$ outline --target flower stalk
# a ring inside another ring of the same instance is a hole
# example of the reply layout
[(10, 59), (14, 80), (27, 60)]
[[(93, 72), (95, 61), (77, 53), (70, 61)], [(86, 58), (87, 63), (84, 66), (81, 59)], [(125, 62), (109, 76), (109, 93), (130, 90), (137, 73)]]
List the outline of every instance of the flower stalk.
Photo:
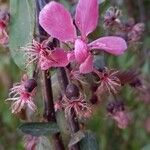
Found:
[[(55, 110), (54, 109), (53, 95), (52, 91), (51, 76), (50, 71), (46, 70), (47, 71), (42, 71), (43, 85), (43, 89), (44, 105), (44, 112), (43, 116), (46, 121), (51, 122), (51, 121), (56, 122)], [(60, 136), (60, 133), (59, 133), (52, 135), (52, 139), (54, 144), (55, 150), (64, 150), (64, 146), (62, 142), (62, 140)], [(43, 8), (46, 3), (48, 3), (48, 0), (38, 0), (36, 1), (37, 9), (37, 17), (38, 19), (39, 14), (40, 10)], [(42, 37), (47, 35), (47, 34), (40, 26), (37, 19), (37, 23), (39, 31), (40, 36)], [(42, 39), (39, 39), (39, 41), (42, 41)]]
[[(61, 94), (64, 95), (66, 93), (66, 89), (69, 83), (68, 77), (66, 72), (64, 68), (59, 68), (57, 72), (59, 82), (61, 90)], [(74, 110), (72, 110), (71, 115), (67, 116), (67, 120), (69, 128), (70, 134), (72, 135), (78, 131), (79, 131), (79, 124), (75, 113)], [(71, 149), (72, 150), (80, 150), (79, 144), (75, 144)], [(76, 93), (76, 91), (73, 91), (73, 93)]]

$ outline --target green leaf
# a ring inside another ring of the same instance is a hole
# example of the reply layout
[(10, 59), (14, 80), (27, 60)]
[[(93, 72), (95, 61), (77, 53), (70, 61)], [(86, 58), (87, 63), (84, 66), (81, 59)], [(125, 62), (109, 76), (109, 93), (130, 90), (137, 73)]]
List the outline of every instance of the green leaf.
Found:
[(11, 54), (12, 57), (20, 69), (24, 69), (25, 67), (25, 63), (24, 52), (19, 48), (24, 47), (25, 47), (27, 43), (31, 43), (33, 38), (34, 33), (35, 19), (35, 1), (33, 0), (10, 0), (10, 20), (9, 35), (10, 37), (9, 42), (9, 46)]
[(150, 62), (148, 58), (146, 61), (145, 59), (145, 62), (142, 68), (142, 72), (143, 74), (148, 75), (150, 71)]
[(71, 147), (76, 144), (80, 141), (85, 137), (85, 135), (83, 131), (79, 131), (77, 132), (72, 136), (70, 141), (68, 147)]
[(81, 140), (80, 145), (81, 150), (99, 150), (99, 145), (97, 140), (95, 136), (92, 132), (88, 131), (85, 132), (85, 137)]
[(57, 119), (57, 123), (61, 131), (61, 133), (68, 135), (69, 135), (68, 126), (68, 125), (65, 118), (65, 114), (61, 111), (57, 111), (56, 114)]
[(144, 146), (141, 150), (150, 150), (150, 144), (148, 144)]
[(51, 135), (59, 132), (59, 129), (57, 124), (52, 122), (51, 124), (51, 122), (47, 123), (37, 122), (32, 122), (30, 123), (26, 123), (22, 124), (19, 128), (23, 133), (33, 135), (31, 136), (36, 136), (47, 135), (51, 134)]

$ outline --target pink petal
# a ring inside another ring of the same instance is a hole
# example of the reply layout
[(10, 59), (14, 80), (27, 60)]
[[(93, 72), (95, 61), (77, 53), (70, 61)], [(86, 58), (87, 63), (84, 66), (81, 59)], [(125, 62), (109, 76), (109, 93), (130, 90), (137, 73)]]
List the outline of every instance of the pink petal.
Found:
[(81, 74), (82, 73), (84, 74), (92, 72), (93, 68), (93, 59), (92, 55), (89, 55), (85, 61), (83, 61), (85, 62), (81, 64), (79, 68)]
[(120, 55), (124, 53), (124, 52), (127, 48), (127, 45), (124, 39), (119, 37), (111, 36), (107, 36), (109, 37), (103, 37), (96, 40), (89, 44), (89, 45), (91, 48), (92, 49), (102, 49), (109, 53), (116, 55)]
[(83, 40), (77, 39), (75, 42), (75, 48), (74, 52), (75, 54), (75, 58), (78, 63), (80, 63), (84, 62), (88, 55), (87, 44), (82, 41)]
[(64, 6), (56, 2), (53, 1), (49, 3), (41, 10), (39, 17), (39, 22), (40, 24), (47, 33), (51, 35), (51, 36), (56, 38), (60, 40), (65, 42), (67, 41), (71, 41), (76, 38), (76, 31), (74, 26), (73, 23), (70, 13), (64, 8)]
[(67, 55), (69, 63), (70, 62), (74, 61), (75, 59), (75, 55), (73, 50), (71, 53), (70, 51)]
[(33, 101), (30, 100), (26, 102), (27, 106), (34, 112), (37, 108)]
[(96, 0), (79, 0), (79, 2), (76, 9), (75, 21), (77, 26), (79, 29), (83, 37), (87, 36), (90, 33), (96, 28), (98, 20), (98, 1)]
[(48, 56), (40, 55), (39, 61), (39, 65), (41, 69), (42, 70), (46, 70), (52, 67), (65, 67), (69, 62), (67, 57), (67, 53), (62, 49), (58, 48), (52, 51), (49, 51), (50, 53)]
[(42, 56), (39, 58), (39, 60), (38, 64), (41, 70), (47, 70), (52, 67), (52, 61), (48, 60), (46, 57)]
[(54, 61), (53, 62), (52, 66), (55, 67), (66, 67), (64, 66), (68, 65), (69, 61), (68, 60), (67, 53), (62, 49), (58, 48), (52, 51), (52, 56), (51, 56)]
[(9, 38), (9, 37), (5, 29), (6, 28), (4, 28), (0, 26), (0, 44), (4, 45), (7, 44), (8, 44)]
[(116, 113), (113, 117), (113, 118), (117, 123), (118, 127), (122, 129), (127, 128), (128, 124), (129, 126), (130, 120), (128, 113), (123, 111), (118, 111), (120, 112), (116, 112)]

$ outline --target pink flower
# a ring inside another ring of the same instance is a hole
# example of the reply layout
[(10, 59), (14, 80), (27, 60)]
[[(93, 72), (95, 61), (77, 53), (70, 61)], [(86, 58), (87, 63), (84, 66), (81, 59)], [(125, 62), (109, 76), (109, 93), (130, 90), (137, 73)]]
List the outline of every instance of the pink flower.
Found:
[(26, 135), (24, 138), (24, 144), (25, 150), (35, 150), (36, 149), (36, 145), (37, 145), (39, 141), (39, 137), (37, 137), (30, 135)]
[(8, 35), (6, 31), (7, 26), (6, 22), (1, 19), (0, 20), (0, 44), (4, 45), (8, 43), (9, 36)]
[(1, 43), (4, 47), (7, 43), (8, 44), (9, 37), (7, 33), (7, 28), (9, 20), (8, 10), (5, 10), (2, 5), (0, 12), (0, 45)]
[[(64, 6), (58, 3), (53, 1), (47, 4), (41, 11), (39, 17), (39, 21), (44, 30), (53, 37), (58, 39), (63, 42), (68, 42), (70, 41), (75, 43), (75, 51), (74, 49), (75, 60), (79, 63), (80, 67), (79, 66), (80, 73), (88, 73), (92, 71), (93, 69), (93, 60), (92, 51), (95, 49), (104, 50), (109, 53), (116, 55), (122, 55), (127, 48), (126, 42), (122, 39), (123, 38), (113, 36), (103, 37), (96, 40), (91, 43), (88, 44), (87, 37), (96, 27), (98, 22), (98, 0), (79, 0), (79, 2), (76, 9), (75, 20), (76, 25), (81, 33), (81, 37), (78, 37), (76, 31), (73, 21), (70, 14), (64, 7)], [(70, 53), (69, 56), (70, 58)]]
[(36, 107), (33, 101), (33, 97), (35, 94), (35, 88), (37, 85), (35, 80), (33, 79), (28, 79), (28, 77), (24, 75), (20, 83), (16, 83), (10, 90), (9, 96), (11, 96), (5, 100), (8, 101), (12, 101), (11, 110), (12, 108), (12, 113), (17, 113), (21, 111), (21, 109), (25, 107), (26, 106), (32, 110), (33, 111), (37, 110), (36, 109)]
[(106, 11), (106, 13), (104, 15), (104, 27), (106, 28), (113, 27), (119, 25), (120, 25), (121, 22), (119, 18), (121, 14), (121, 11), (115, 7), (109, 7)]
[(120, 111), (116, 112), (113, 116), (112, 114), (112, 118), (116, 121), (118, 128), (119, 128), (123, 129), (128, 127), (129, 123), (129, 116), (127, 112), (123, 111)]
[(100, 84), (96, 92), (98, 93), (102, 93), (106, 91), (109, 91), (107, 92), (115, 94), (120, 90), (121, 86), (121, 82), (117, 76), (118, 71), (109, 70), (106, 68), (105, 67), (103, 71), (98, 71), (95, 69), (94, 68), (94, 72), (99, 78), (101, 80), (96, 83)]
[(79, 98), (72, 97), (71, 99), (67, 98), (65, 94), (62, 100), (62, 107), (64, 108), (65, 114), (66, 117), (71, 115), (72, 114), (72, 110), (74, 110), (74, 111), (77, 116), (77, 117), (82, 118), (89, 118), (91, 116), (92, 112), (91, 107), (86, 101), (81, 94), (80, 94)]
[(41, 43), (40, 43), (36, 41), (34, 39), (32, 44), (28, 44), (26, 47), (22, 48), (25, 52), (25, 56), (27, 56), (27, 65), (28, 65), (33, 62), (36, 61), (37, 61), (39, 66), (41, 69), (42, 70), (46, 70), (52, 67), (62, 67), (66, 66), (69, 62), (68, 61), (67, 54), (64, 50), (60, 48), (56, 48), (53, 50), (49, 50), (47, 44), (48, 44), (47, 42), (49, 41), (44, 41)]
[(135, 24), (129, 32), (128, 35), (129, 40), (133, 42), (138, 42), (136, 41), (140, 40), (140, 38), (141, 38), (143, 33), (145, 29), (145, 27), (144, 23), (138, 23), (136, 24)]
[(107, 107), (107, 111), (108, 111), (110, 117), (116, 121), (118, 127), (122, 129), (127, 128), (127, 127), (129, 124), (131, 119), (128, 113), (125, 109), (124, 105), (122, 101), (114, 101), (110, 103), (109, 103)]

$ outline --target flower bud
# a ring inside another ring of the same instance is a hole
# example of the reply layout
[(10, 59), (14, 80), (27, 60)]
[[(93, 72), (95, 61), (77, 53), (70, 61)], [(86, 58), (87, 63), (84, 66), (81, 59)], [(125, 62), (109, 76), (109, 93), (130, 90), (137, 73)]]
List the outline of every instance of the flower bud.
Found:
[(114, 7), (109, 7), (111, 8), (108, 8), (104, 16), (104, 25), (105, 27), (109, 27), (114, 25), (120, 23), (119, 16), (120, 18), (121, 11), (118, 9)]
[(144, 23), (138, 23), (134, 25), (131, 31), (131, 32), (128, 33), (128, 37), (130, 41), (136, 42), (137, 41), (141, 38), (144, 31), (145, 27)]
[(90, 100), (91, 103), (93, 104), (97, 104), (98, 102), (98, 98), (96, 94), (93, 94)]
[(124, 111), (125, 110), (124, 105), (125, 104), (121, 101), (112, 101), (114, 102), (110, 102), (107, 107), (107, 111), (112, 114), (113, 114), (118, 111)]
[(72, 83), (68, 85), (66, 89), (66, 96), (69, 100), (70, 99), (74, 97), (76, 98), (79, 97), (79, 91), (78, 87), (74, 84), (72, 84)]
[(135, 88), (138, 87), (142, 86), (142, 83), (140, 79), (138, 78), (137, 78), (131, 82), (130, 85), (130, 86)]
[(33, 79), (28, 79), (26, 82), (25, 80), (24, 87), (27, 92), (32, 92), (35, 87), (37, 86), (37, 82)]
[(140, 33), (144, 32), (145, 27), (144, 23), (138, 23), (134, 25), (133, 30)]

